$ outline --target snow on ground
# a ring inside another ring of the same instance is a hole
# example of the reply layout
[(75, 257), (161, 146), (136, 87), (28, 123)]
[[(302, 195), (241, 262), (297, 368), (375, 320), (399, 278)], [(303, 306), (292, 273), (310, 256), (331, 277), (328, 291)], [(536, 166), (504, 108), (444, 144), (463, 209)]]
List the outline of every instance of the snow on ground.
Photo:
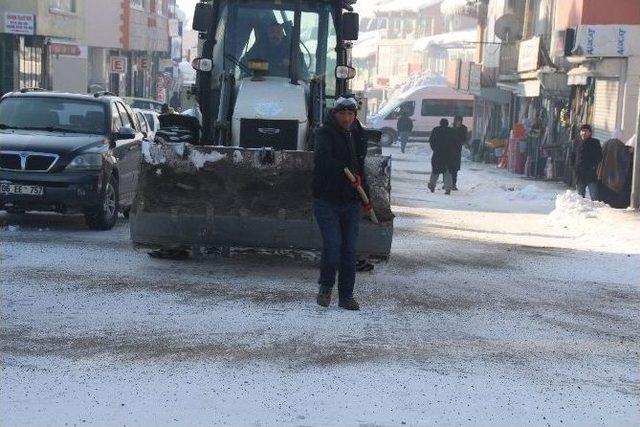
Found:
[(464, 163), (458, 191), (447, 197), (440, 188), (433, 194), (426, 189), (429, 150), (425, 144), (411, 144), (406, 155), (393, 146), (387, 150), (393, 157), (394, 244), (390, 261), (358, 276), (356, 295), (364, 310), (358, 313), (315, 306), (317, 262), (309, 257), (271, 256), (259, 253), (224, 258), (212, 256), (188, 261), (157, 260), (131, 248), (124, 219), (111, 232), (97, 233), (86, 230), (81, 217), (29, 214), (23, 217), (0, 214), (1, 310), (0, 339), (0, 425), (276, 425), (419, 425), (637, 425), (640, 421), (639, 323), (640, 232), (638, 213), (612, 209), (577, 199), (560, 184), (525, 180), (488, 165)]

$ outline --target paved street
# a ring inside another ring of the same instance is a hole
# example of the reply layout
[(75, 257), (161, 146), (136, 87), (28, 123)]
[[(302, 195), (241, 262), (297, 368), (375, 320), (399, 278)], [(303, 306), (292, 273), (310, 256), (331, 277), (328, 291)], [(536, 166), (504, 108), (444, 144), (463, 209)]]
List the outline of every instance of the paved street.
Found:
[(450, 196), (426, 191), (429, 152), (425, 144), (412, 144), (404, 156), (392, 146), (395, 223), (394, 244), (390, 261), (358, 276), (355, 293), (364, 310), (357, 313), (315, 306), (317, 259), (310, 255), (252, 253), (205, 257), (186, 261), (157, 260), (131, 247), (124, 218), (109, 232), (88, 232), (82, 218), (42, 214), (0, 215), (1, 234), (0, 413), (1, 425), (130, 425), (292, 424), (563, 425), (638, 425), (640, 421), (640, 287), (640, 218), (628, 211), (606, 213), (621, 223), (620, 233), (607, 232), (605, 214), (588, 219), (552, 213), (556, 196), (566, 191), (560, 184), (527, 181), (489, 165), (464, 163), (459, 189)]

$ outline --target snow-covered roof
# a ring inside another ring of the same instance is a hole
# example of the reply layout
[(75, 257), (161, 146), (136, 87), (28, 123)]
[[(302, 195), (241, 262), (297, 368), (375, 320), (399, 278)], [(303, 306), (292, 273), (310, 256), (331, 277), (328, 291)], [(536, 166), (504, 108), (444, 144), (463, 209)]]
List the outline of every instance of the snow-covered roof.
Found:
[(440, 7), (441, 11), (444, 15), (451, 15), (459, 13), (465, 10), (469, 5), (473, 1), (465, 0), (443, 0), (443, 1)]
[(438, 4), (442, 2), (442, 0), (392, 0), (381, 3), (379, 6), (375, 7), (375, 12), (384, 12), (407, 11), (411, 11), (416, 12), (424, 8)]
[(476, 42), (477, 38), (477, 29), (469, 29), (467, 30), (463, 30), (424, 37), (416, 40), (413, 46), (413, 51), (422, 51), (433, 46), (437, 46), (445, 48), (466, 47)]
[(352, 57), (358, 59), (364, 59), (368, 57), (376, 54), (380, 39), (379, 34), (380, 36), (381, 30), (371, 31), (363, 33), (360, 33), (359, 38), (353, 45), (352, 53)]

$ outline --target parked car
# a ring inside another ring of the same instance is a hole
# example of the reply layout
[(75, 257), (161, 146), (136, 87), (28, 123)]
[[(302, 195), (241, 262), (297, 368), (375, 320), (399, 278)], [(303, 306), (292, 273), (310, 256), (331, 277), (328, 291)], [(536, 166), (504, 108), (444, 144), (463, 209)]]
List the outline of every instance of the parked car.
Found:
[(160, 113), (163, 105), (163, 103), (152, 99), (141, 98), (131, 97), (123, 97), (122, 99), (133, 108), (137, 108), (143, 110), (152, 110)]
[(143, 137), (131, 108), (120, 98), (107, 93), (97, 93), (93, 95), (81, 95), (41, 91), (24, 90), (7, 94), (0, 99), (0, 198), (0, 208), (12, 213), (23, 213), (27, 211), (83, 212), (89, 229), (106, 230), (114, 226), (119, 211), (127, 213), (133, 201), (141, 158), (141, 142)]
[(145, 110), (134, 108), (133, 110), (144, 122), (146, 126), (146, 129), (143, 129), (147, 134), (149, 140), (153, 141), (156, 132), (160, 126), (159, 115), (156, 111), (152, 110)]
[(439, 125), (440, 119), (447, 118), (451, 124), (455, 115), (461, 115), (465, 124), (469, 129), (473, 129), (473, 119), (474, 99), (473, 95), (466, 95), (446, 86), (428, 85), (411, 89), (401, 94), (387, 103), (376, 113), (367, 118), (367, 126), (382, 131), (381, 143), (385, 146), (391, 145), (397, 138), (397, 121), (400, 116), (401, 111), (405, 111), (413, 122), (412, 137), (428, 137), (433, 128)]

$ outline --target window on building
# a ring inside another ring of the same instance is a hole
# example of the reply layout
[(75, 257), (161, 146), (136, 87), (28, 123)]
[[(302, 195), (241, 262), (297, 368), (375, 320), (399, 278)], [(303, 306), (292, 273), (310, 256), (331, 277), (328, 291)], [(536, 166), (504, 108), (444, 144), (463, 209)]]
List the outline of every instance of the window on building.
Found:
[(57, 11), (61, 11), (65, 12), (74, 13), (76, 12), (76, 0), (49, 0), (50, 9)]
[(163, 5), (164, 1), (162, 0), (152, 0), (152, 11), (159, 15), (163, 15)]
[(144, 0), (130, 0), (130, 4), (132, 8), (138, 9), (141, 10), (145, 10), (144, 5)]

